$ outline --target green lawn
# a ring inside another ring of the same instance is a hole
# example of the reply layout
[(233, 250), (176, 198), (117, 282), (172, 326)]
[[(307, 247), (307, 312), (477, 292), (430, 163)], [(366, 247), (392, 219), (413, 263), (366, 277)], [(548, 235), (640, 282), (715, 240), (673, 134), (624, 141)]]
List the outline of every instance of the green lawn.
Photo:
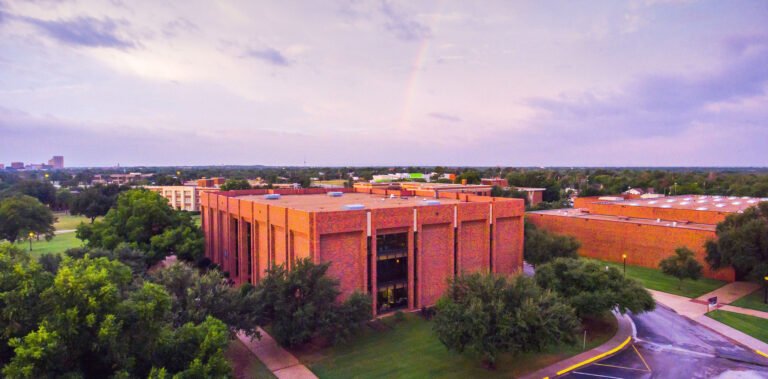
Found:
[(722, 323), (732, 327), (740, 331), (764, 342), (768, 343), (768, 319), (761, 318), (742, 314), (719, 310), (707, 313), (707, 316)]
[[(682, 285), (682, 289), (678, 289), (679, 284), (679, 280), (671, 276), (663, 274), (660, 270), (637, 266), (633, 266), (627, 265), (626, 272), (628, 277), (638, 280), (644, 286), (649, 289), (660, 291), (691, 298), (695, 298), (712, 291), (726, 284), (726, 282), (705, 278), (701, 278), (697, 281), (685, 280)], [(592, 259), (596, 262), (623, 270), (623, 265), (619, 263), (610, 262)]]
[[(82, 241), (76, 238), (76, 233), (72, 232), (68, 233), (65, 233), (54, 236), (49, 242), (42, 239), (39, 241), (33, 240), (31, 254), (34, 256), (38, 256), (45, 253), (62, 253), (68, 249), (82, 246)], [(29, 250), (29, 240), (23, 240), (16, 243), (18, 246), (26, 251)]]
[[(406, 320), (397, 323), (392, 316), (377, 322), (382, 326), (376, 329), (366, 326), (363, 332), (347, 344), (312, 352), (301, 351), (297, 353), (302, 361), (321, 378), (351, 378), (355, 377), (376, 378), (425, 378), (429, 377), (456, 378), (483, 377), (487, 378), (516, 377), (546, 366), (582, 352), (581, 344), (559, 346), (538, 354), (525, 354), (515, 357), (505, 353), (498, 358), (497, 369), (492, 371), (483, 367), (479, 359), (468, 354), (450, 353), (431, 331), (431, 323), (415, 315), (406, 315)], [(610, 317), (606, 320), (588, 328), (587, 349), (600, 345), (615, 335), (617, 326), (615, 318)]]
[(231, 341), (225, 354), (231, 365), (233, 370), (234, 378), (240, 379), (265, 378), (276, 378), (272, 373), (246, 346), (239, 340), (236, 339)]
[(761, 311), (768, 312), (768, 305), (764, 301), (764, 288), (761, 288), (745, 296), (730, 304), (734, 306), (752, 309)]
[(55, 230), (72, 230), (76, 229), (78, 225), (82, 222), (86, 223), (90, 223), (90, 219), (86, 217), (82, 216), (76, 216), (63, 213), (53, 213), (57, 220), (54, 224)]

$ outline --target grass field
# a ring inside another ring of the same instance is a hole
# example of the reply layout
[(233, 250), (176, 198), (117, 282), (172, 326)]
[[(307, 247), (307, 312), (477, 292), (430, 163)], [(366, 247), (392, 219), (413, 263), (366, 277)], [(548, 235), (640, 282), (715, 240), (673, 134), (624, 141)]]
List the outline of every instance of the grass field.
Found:
[(738, 330), (762, 341), (768, 343), (768, 319), (761, 318), (742, 314), (719, 310), (707, 313), (706, 315), (711, 318)]
[(232, 366), (234, 378), (241, 379), (248, 379), (257, 378), (262, 379), (275, 378), (271, 371), (239, 340), (236, 339), (231, 341), (225, 354)]
[[(39, 241), (33, 241), (31, 255), (38, 256), (45, 253), (62, 253), (68, 249), (82, 246), (82, 241), (76, 238), (76, 233), (72, 232), (68, 233), (65, 233), (54, 236), (49, 242), (42, 239)], [(25, 240), (17, 242), (18, 246), (26, 251), (29, 251), (29, 244), (28, 240)]]
[(76, 229), (78, 225), (82, 222), (86, 223), (90, 223), (90, 219), (86, 217), (80, 216), (75, 216), (63, 213), (53, 213), (57, 220), (54, 224), (55, 230), (72, 230)]
[[(431, 323), (416, 315), (406, 315), (406, 320), (397, 323), (392, 316), (379, 322), (386, 326), (378, 330), (368, 327), (350, 343), (314, 352), (297, 352), (303, 362), (321, 378), (350, 378), (354, 377), (377, 378), (426, 378), (430, 377), (451, 378), (473, 378), (478, 377), (489, 378), (516, 377), (554, 363), (582, 352), (582, 344), (557, 346), (539, 354), (524, 354), (516, 357), (509, 354), (503, 354), (498, 358), (496, 370), (489, 370), (483, 367), (479, 359), (468, 354), (449, 352), (433, 333)], [(609, 317), (606, 321), (594, 326), (595, 332), (588, 332), (587, 349), (600, 345), (609, 339), (615, 334), (617, 326), (615, 318)]]
[(761, 288), (748, 295), (739, 299), (730, 305), (746, 308), (767, 312), (768, 312), (768, 305), (764, 301), (764, 288)]
[[(679, 280), (671, 276), (665, 275), (659, 270), (637, 266), (632, 266), (628, 265), (626, 269), (626, 273), (628, 277), (635, 279), (642, 283), (646, 288), (692, 298), (697, 297), (712, 291), (726, 284), (725, 282), (717, 280), (705, 278), (701, 278), (697, 281), (685, 280), (682, 285), (682, 289), (678, 289), (679, 284)], [(592, 260), (599, 263), (617, 268), (623, 270), (623, 264), (597, 260)]]

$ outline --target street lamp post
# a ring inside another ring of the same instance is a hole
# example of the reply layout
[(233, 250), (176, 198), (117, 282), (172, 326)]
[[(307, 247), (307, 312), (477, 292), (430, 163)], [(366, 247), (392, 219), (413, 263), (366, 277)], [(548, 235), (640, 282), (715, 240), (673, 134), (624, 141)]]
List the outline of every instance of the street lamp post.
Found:
[(768, 276), (765, 276), (764, 279), (764, 284), (765, 289), (764, 296), (764, 303), (768, 304)]
[(29, 250), (31, 253), (32, 249), (32, 239), (34, 238), (35, 234), (34, 232), (29, 232)]
[(624, 276), (626, 276), (626, 266), (627, 254), (623, 254), (622, 256), (623, 260), (623, 268)]

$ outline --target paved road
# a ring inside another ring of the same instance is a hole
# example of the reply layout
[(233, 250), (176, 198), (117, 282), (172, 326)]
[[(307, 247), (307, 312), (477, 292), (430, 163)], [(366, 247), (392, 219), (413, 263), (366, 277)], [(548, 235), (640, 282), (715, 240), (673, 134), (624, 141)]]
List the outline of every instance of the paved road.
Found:
[(768, 378), (768, 360), (712, 331), (690, 320), (659, 304), (655, 311), (637, 316), (631, 316), (637, 328), (637, 338), (633, 345), (619, 354), (596, 363), (576, 370), (564, 377), (581, 379), (596, 378), (736, 378)]

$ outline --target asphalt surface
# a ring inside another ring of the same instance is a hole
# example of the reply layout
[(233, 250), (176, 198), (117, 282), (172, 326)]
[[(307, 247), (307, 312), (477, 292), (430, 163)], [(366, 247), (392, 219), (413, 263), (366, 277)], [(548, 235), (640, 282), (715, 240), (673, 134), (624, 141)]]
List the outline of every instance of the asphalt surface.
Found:
[(768, 378), (768, 359), (764, 358), (719, 334), (690, 320), (659, 304), (655, 311), (639, 315), (631, 315), (637, 329), (637, 338), (633, 341), (633, 345), (616, 355), (576, 370), (563, 377), (572, 379), (619, 378), (723, 378)]

